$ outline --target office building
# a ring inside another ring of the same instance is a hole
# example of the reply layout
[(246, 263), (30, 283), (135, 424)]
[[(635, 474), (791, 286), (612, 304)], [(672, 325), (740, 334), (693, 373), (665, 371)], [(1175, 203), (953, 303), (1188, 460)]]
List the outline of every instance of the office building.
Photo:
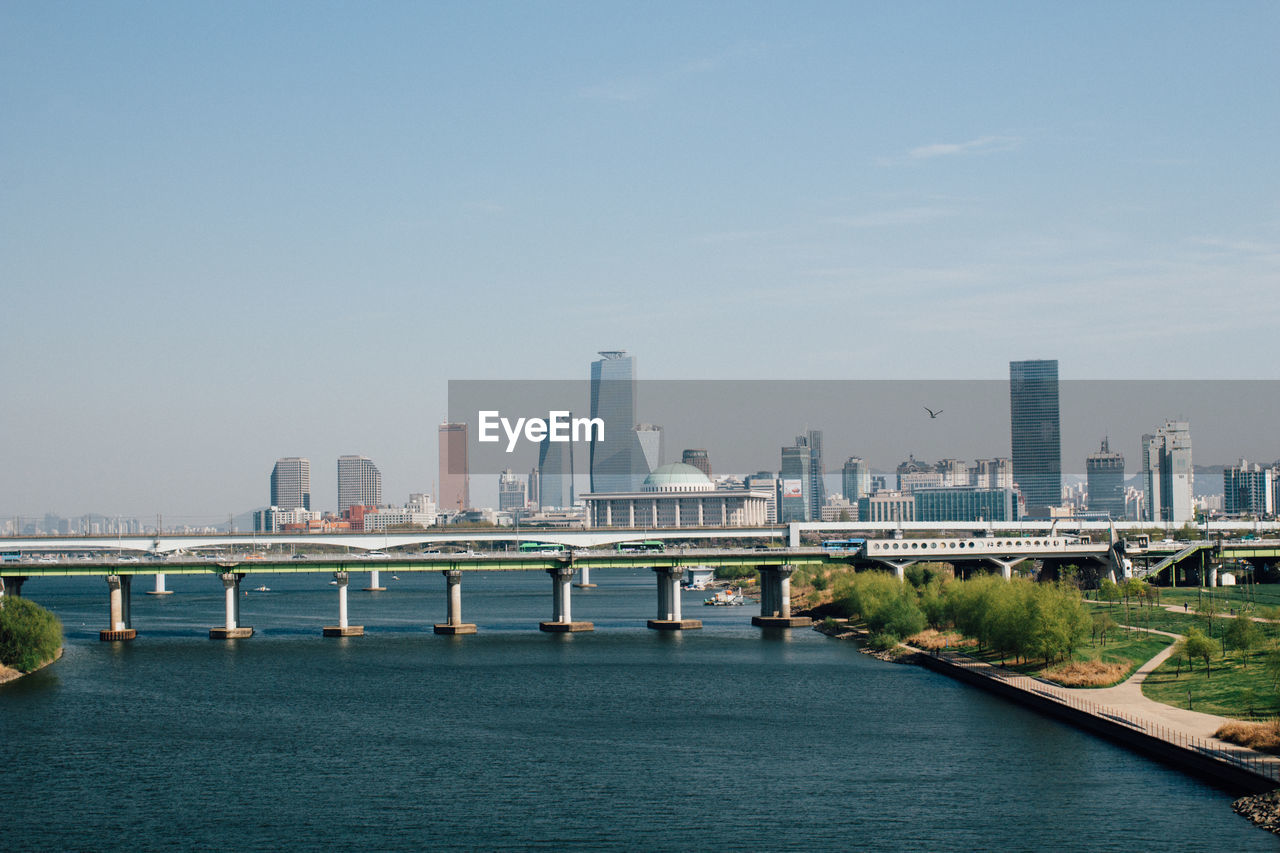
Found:
[(810, 464), (808, 505), (809, 503), (809, 519), (814, 520), (820, 519), (821, 509), (826, 501), (825, 478), (825, 471), (823, 455), (823, 433), (819, 430), (808, 430), (805, 435), (797, 438), (797, 445), (803, 443), (809, 447), (811, 459)]
[(1057, 360), (1010, 361), (1010, 405), (1013, 478), (1021, 494), (1029, 516), (1044, 517), (1048, 515), (1048, 508), (1060, 505), (1062, 487), (1058, 368)]
[(1110, 451), (1108, 438), (1103, 438), (1099, 451), (1088, 455), (1085, 460), (1086, 474), (1087, 502), (1088, 511), (1092, 513), (1107, 513), (1112, 520), (1125, 519), (1125, 505), (1124, 480), (1125, 461), (1122, 454)]
[(558, 509), (563, 510), (572, 508), (575, 504), (574, 481), (574, 442), (558, 442), (544, 441), (539, 444), (538, 476), (539, 506), (544, 510)]
[(358, 455), (345, 455), (339, 457), (337, 463), (338, 509), (340, 514), (354, 506), (373, 507), (381, 505), (382, 499), (382, 488), (380, 471), (369, 458)]
[(527, 506), (531, 508), (540, 508), (541, 492), (538, 468), (535, 466), (527, 476), (528, 489), (527, 498)]
[(849, 457), (843, 465), (841, 474), (842, 492), (845, 499), (856, 505), (857, 500), (862, 496), (871, 494), (871, 477), (870, 468), (861, 457)]
[(1276, 471), (1273, 467), (1264, 468), (1241, 459), (1238, 465), (1227, 467), (1224, 472), (1223, 512), (1228, 515), (1245, 515), (1259, 517), (1268, 517), (1275, 514)]
[(270, 506), (290, 510), (300, 508), (306, 510), (311, 510), (310, 471), (309, 459), (296, 457), (278, 458), (270, 478)]
[(1142, 435), (1142, 476), (1144, 491), (1144, 521), (1180, 524), (1194, 522), (1195, 517), (1193, 496), (1194, 474), (1192, 463), (1192, 444), (1188, 421), (1167, 421), (1153, 433)]
[(438, 429), (439, 482), (438, 497), (438, 507), (441, 512), (454, 513), (460, 512), (470, 507), (469, 486), (468, 427), (466, 423), (447, 423), (441, 423)]
[(661, 432), (650, 429), (637, 431), (635, 372), (634, 359), (622, 351), (600, 351), (600, 359), (591, 363), (590, 378), (590, 417), (603, 420), (603, 439), (590, 442), (588, 463), (591, 493), (628, 492), (638, 489), (650, 470), (649, 464), (661, 456)]
[(646, 477), (648, 472), (655, 470), (665, 464), (664, 432), (662, 426), (651, 424), (638, 424), (635, 428), (636, 441), (643, 459), (643, 468)]
[(881, 491), (858, 499), (858, 522), (910, 522), (915, 520), (915, 501), (913, 495), (887, 491)]
[(524, 510), (526, 505), (526, 484), (512, 469), (507, 468), (499, 475), (498, 494), (498, 511), (503, 512), (516, 512)]
[(909, 455), (909, 459), (900, 463), (896, 470), (896, 490), (903, 493), (909, 493), (918, 488), (938, 488), (943, 486), (943, 475), (935, 466), (921, 460), (916, 460), (913, 455)]
[(947, 522), (1016, 521), (1018, 517), (1018, 506), (1017, 495), (1012, 489), (1004, 488), (993, 489), (962, 486), (963, 487), (927, 488), (917, 489), (912, 494), (915, 503), (913, 520), (924, 522)]
[(778, 502), (779, 510), (778, 523), (798, 522), (816, 520), (811, 508), (813, 454), (807, 443), (801, 443), (804, 437), (799, 437), (795, 445), (781, 448), (780, 494)]
[(682, 463), (687, 464), (699, 469), (709, 478), (713, 478), (708, 452), (706, 449), (685, 449), (682, 453)]

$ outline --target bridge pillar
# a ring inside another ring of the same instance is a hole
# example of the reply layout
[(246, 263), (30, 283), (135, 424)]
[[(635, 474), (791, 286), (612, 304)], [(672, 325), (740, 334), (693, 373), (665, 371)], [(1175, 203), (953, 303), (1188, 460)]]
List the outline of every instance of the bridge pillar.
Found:
[(334, 637), (363, 636), (364, 632), (363, 626), (354, 626), (349, 624), (348, 615), (348, 595), (349, 575), (348, 571), (337, 571), (332, 574), (338, 585), (339, 620), (337, 626), (323, 626), (322, 631), (323, 636)]
[(809, 627), (812, 623), (812, 618), (805, 616), (792, 616), (790, 608), (790, 579), (795, 566), (786, 565), (782, 566), (758, 566), (761, 578), (761, 614), (752, 618), (752, 624), (761, 627)]
[(155, 573), (154, 588), (146, 593), (150, 595), (169, 595), (173, 592), (166, 589), (166, 578), (164, 573)]
[(594, 629), (593, 623), (586, 621), (573, 621), (571, 617), (570, 590), (574, 569), (570, 566), (562, 566), (546, 570), (552, 581), (553, 591), (553, 620), (538, 623), (541, 631), (567, 633), (589, 631)]
[(680, 585), (684, 572), (684, 567), (653, 567), (657, 580), (657, 599), (658, 603), (657, 618), (646, 621), (648, 628), (658, 630), (678, 630), (697, 629), (702, 627), (702, 621), (694, 619), (683, 619), (681, 611), (681, 592)]
[(225, 605), (225, 626), (211, 628), (209, 632), (210, 639), (235, 639), (251, 637), (253, 633), (253, 627), (241, 627), (240, 622), (240, 611), (239, 586), (245, 575), (242, 573), (229, 572), (219, 575), (224, 587)]
[(435, 634), (450, 635), (475, 634), (477, 630), (475, 624), (462, 622), (461, 613), (461, 592), (460, 585), (462, 572), (458, 570), (446, 570), (442, 572), (446, 580), (447, 588), (447, 618), (445, 624), (435, 624), (433, 629)]
[(0, 577), (0, 596), (9, 595), (16, 597), (21, 597), (21, 589), (23, 585), (28, 579), (26, 576), (9, 576), (5, 577)]
[(385, 587), (381, 586), (380, 581), (380, 570), (375, 568), (370, 570), (370, 582), (369, 586), (364, 588), (364, 591), (385, 591)]
[(131, 640), (136, 637), (136, 631), (131, 628), (130, 598), (132, 575), (108, 575), (106, 579), (109, 591), (109, 628), (100, 632), (100, 641), (118, 641)]
[(1217, 564), (1210, 560), (1207, 564), (1207, 573), (1206, 586), (1211, 587), (1215, 587), (1219, 585), (1219, 570)]
[(1003, 560), (993, 557), (987, 557), (988, 561), (998, 566), (1001, 571), (1002, 578), (1007, 581), (1012, 580), (1012, 566), (1015, 561), (1009, 561)]
[(594, 588), (598, 585), (590, 582), (589, 567), (583, 565), (579, 571), (580, 573), (580, 581), (574, 585), (579, 588)]

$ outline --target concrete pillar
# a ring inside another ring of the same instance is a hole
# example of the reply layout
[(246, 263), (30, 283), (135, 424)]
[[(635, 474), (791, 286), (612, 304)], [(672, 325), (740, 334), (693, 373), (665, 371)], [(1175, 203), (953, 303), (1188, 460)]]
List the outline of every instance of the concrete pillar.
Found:
[(701, 620), (682, 618), (681, 597), (681, 582), (685, 571), (683, 567), (653, 567), (657, 581), (657, 618), (647, 621), (648, 628), (659, 630), (684, 630), (702, 628)]
[(598, 585), (590, 582), (589, 567), (584, 565), (579, 569), (580, 575), (580, 581), (574, 585), (580, 588), (594, 588)]
[(3, 587), (3, 594), (21, 598), (22, 585), (29, 579), (24, 576), (10, 576), (0, 578), (0, 587)]
[(462, 574), (461, 570), (446, 570), (442, 572), (446, 580), (447, 588), (447, 616), (445, 624), (434, 624), (434, 633), (448, 635), (476, 634), (476, 625), (472, 623), (463, 623), (461, 615), (461, 592), (460, 585)]
[(380, 581), (380, 570), (375, 568), (370, 570), (370, 585), (364, 588), (364, 591), (385, 591), (385, 587), (381, 586)]
[(146, 593), (152, 595), (169, 595), (173, 592), (166, 589), (166, 579), (164, 573), (155, 573), (154, 588)]
[(228, 572), (220, 575), (221, 580), (224, 587), (225, 605), (225, 626), (211, 628), (209, 634), (211, 639), (235, 639), (251, 637), (253, 633), (253, 628), (240, 626), (240, 613), (239, 586), (245, 575), (242, 573)]
[(785, 628), (810, 626), (812, 622), (811, 618), (806, 616), (792, 616), (790, 608), (790, 579), (795, 566), (785, 565), (783, 566), (759, 566), (761, 577), (761, 615), (752, 618), (752, 624), (761, 627), (778, 627)]
[(335, 571), (332, 576), (337, 583), (339, 619), (337, 625), (322, 627), (322, 635), (328, 637), (340, 637), (363, 636), (364, 632), (363, 626), (354, 626), (349, 624), (348, 615), (348, 599), (349, 571)]
[(591, 631), (594, 627), (592, 623), (587, 621), (573, 622), (571, 614), (570, 589), (574, 570), (572, 566), (562, 566), (546, 570), (552, 580), (553, 594), (553, 621), (539, 623), (540, 630), (551, 632), (574, 632)]
[(131, 627), (130, 597), (132, 576), (124, 575), (107, 575), (106, 580), (109, 591), (109, 628), (100, 632), (100, 641), (120, 641), (131, 640), (136, 637), (136, 631)]
[(1218, 587), (1219, 577), (1218, 565), (1210, 560), (1208, 565), (1207, 574), (1206, 586), (1211, 587)]

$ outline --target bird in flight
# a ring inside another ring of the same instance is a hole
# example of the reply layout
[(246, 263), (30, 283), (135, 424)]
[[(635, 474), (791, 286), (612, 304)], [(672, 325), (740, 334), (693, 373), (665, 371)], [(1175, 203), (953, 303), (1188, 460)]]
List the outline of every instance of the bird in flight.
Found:
[(926, 406), (927, 407), (923, 407), (929, 414), (931, 419), (937, 418), (941, 414), (943, 410), (939, 410), (935, 412)]

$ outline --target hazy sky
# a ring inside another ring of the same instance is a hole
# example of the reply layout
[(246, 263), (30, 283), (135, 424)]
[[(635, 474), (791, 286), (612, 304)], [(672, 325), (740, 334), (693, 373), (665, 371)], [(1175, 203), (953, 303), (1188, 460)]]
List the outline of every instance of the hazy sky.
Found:
[(3, 287), (0, 515), (102, 512), (210, 523), (266, 502), (270, 466), (279, 455), (310, 457), (316, 507), (334, 506), (337, 455), (363, 452), (382, 468), (387, 501), (432, 488), (449, 378), (584, 378), (597, 349), (629, 349), (643, 378), (1006, 378), (1009, 359), (1059, 358), (1063, 378), (1274, 378), (1280, 268), (1280, 3), (827, 3), (0, 3), (0, 283)]

